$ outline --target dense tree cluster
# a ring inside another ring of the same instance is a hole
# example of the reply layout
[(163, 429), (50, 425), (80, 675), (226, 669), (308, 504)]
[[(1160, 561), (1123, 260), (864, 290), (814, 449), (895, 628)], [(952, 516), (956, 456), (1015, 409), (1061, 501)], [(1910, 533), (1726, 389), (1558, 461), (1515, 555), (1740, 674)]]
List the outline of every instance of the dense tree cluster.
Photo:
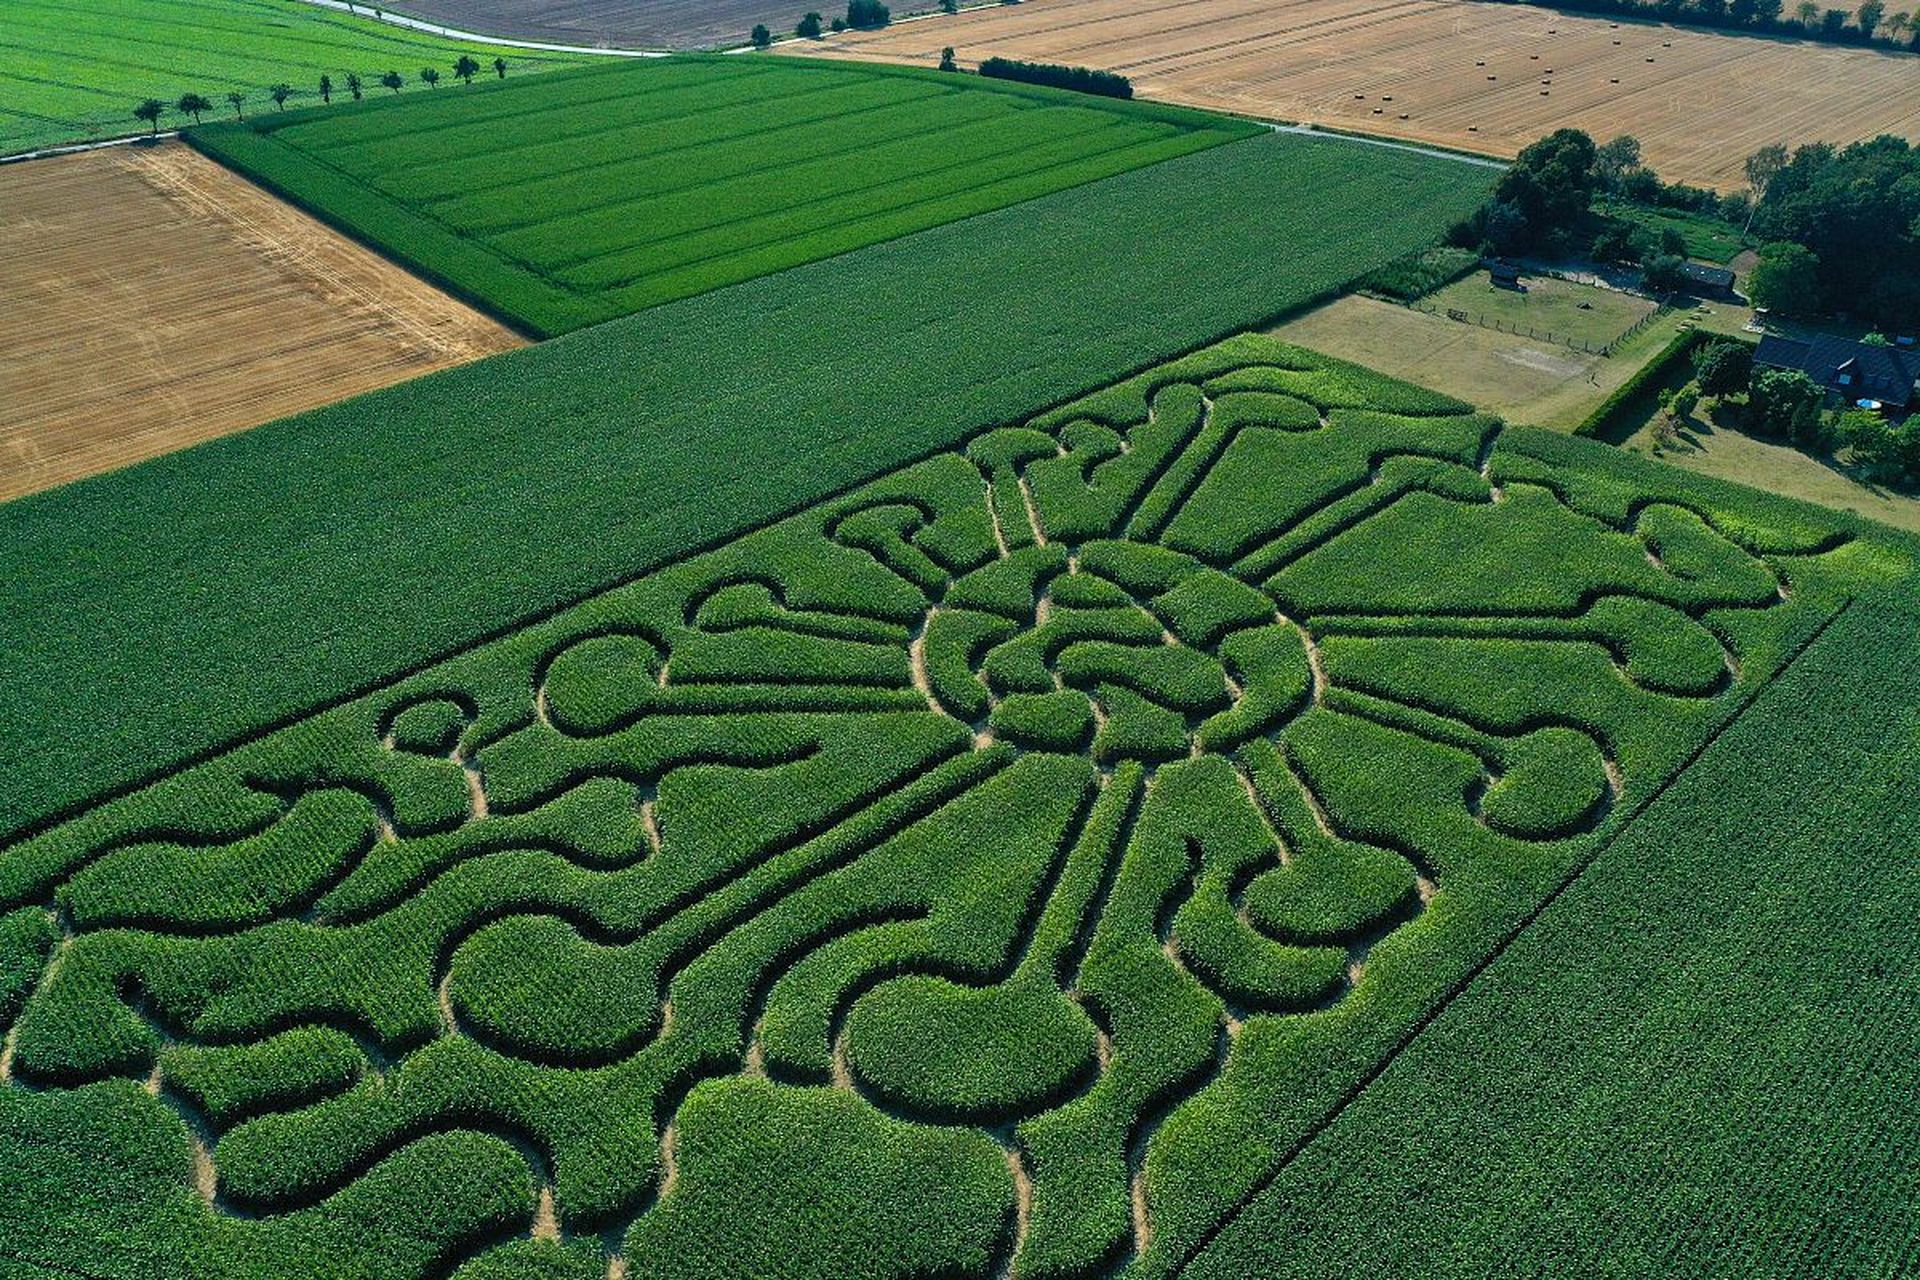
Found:
[[(1866, 317), (1889, 329), (1909, 333), (1920, 316), (1920, 149), (1895, 136), (1883, 136), (1840, 149), (1823, 142), (1800, 147), (1769, 181), (1753, 217), (1753, 231), (1768, 245), (1754, 283), (1774, 295), (1765, 304), (1843, 312)], [(1762, 272), (1787, 276), (1776, 294)], [(1805, 247), (1801, 255), (1781, 247), (1782, 243)]]
[(1459, 244), (1485, 243), (1500, 254), (1547, 247), (1549, 240), (1584, 221), (1599, 184), (1596, 168), (1597, 150), (1589, 134), (1565, 127), (1526, 147), (1501, 177), (1490, 200), (1454, 230), (1452, 237)]
[(985, 76), (1051, 86), (1095, 95), (1126, 99), (1132, 98), (1132, 88), (1129, 78), (1118, 74), (1081, 67), (1019, 61), (993, 56), (980, 63), (979, 73)]
[(1575, 253), (1585, 248), (1597, 262), (1640, 263), (1650, 289), (1679, 288), (1688, 246), (1673, 229), (1655, 233), (1627, 221), (1595, 215), (1591, 206), (1599, 194), (1636, 204), (1681, 210), (1746, 224), (1762, 246), (1747, 285), (1755, 304), (1792, 314), (1847, 313), (1871, 320), (1887, 329), (1908, 333), (1920, 319), (1920, 149), (1891, 134), (1842, 148), (1815, 142), (1789, 154), (1782, 146), (1762, 148), (1745, 163), (1750, 192), (1727, 196), (1678, 184), (1665, 184), (1641, 161), (1638, 141), (1624, 136), (1598, 146), (1582, 131), (1562, 128), (1526, 148), (1502, 176), (1489, 201), (1450, 231), (1451, 243), (1498, 253)]

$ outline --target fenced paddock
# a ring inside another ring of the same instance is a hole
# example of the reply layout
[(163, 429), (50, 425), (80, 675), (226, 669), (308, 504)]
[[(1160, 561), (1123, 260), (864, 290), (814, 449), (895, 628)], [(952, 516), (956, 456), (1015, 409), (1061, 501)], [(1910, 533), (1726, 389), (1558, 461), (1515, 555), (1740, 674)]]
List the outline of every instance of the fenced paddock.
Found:
[(1588, 354), (1610, 357), (1616, 348), (1644, 331), (1668, 309), (1664, 306), (1657, 307), (1635, 321), (1614, 338), (1600, 342), (1562, 330), (1557, 333), (1552, 329), (1475, 312), (1459, 307), (1441, 307), (1423, 298), (1402, 304), (1430, 315), (1444, 315), (1448, 320), (1562, 346)]
[(1631, 132), (1663, 177), (1732, 190), (1743, 185), (1742, 160), (1761, 145), (1822, 140), (1844, 143), (1890, 132), (1920, 141), (1920, 59), (1910, 55), (1565, 15), (1531, 6), (1362, 0), (1202, 0), (1171, 7), (1148, 0), (1030, 0), (867, 33), (846, 33), (808, 50), (841, 56), (934, 64), (944, 46), (953, 46), (963, 66), (997, 56), (1089, 66), (1128, 75), (1139, 95), (1294, 121), (1318, 123), (1506, 156), (1557, 126), (1578, 126), (1602, 138)]

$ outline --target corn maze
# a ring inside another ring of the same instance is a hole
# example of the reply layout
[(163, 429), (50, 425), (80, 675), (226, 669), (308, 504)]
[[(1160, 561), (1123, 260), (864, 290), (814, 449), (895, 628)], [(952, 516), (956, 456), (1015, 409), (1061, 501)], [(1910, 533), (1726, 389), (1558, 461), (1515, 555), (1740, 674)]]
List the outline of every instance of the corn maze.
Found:
[(362, 1208), (391, 1275), (1166, 1275), (1179, 1268), (1331, 1106), (1677, 773), (1864, 585), (1889, 573), (1888, 552), (1836, 517), (1625, 462), (1587, 443), (1513, 430), (1460, 404), (1264, 338), (1240, 337), (945, 452), (47, 826), (0, 852), (0, 1094), (89, 1094), (100, 1108), (178, 1133), (181, 1178), (240, 1241)]

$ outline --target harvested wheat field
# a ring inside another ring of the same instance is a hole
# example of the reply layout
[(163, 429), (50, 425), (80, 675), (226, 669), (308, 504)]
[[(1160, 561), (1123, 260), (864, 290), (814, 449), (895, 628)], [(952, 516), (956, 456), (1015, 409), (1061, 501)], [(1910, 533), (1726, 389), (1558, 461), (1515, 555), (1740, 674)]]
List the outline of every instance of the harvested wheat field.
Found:
[(1743, 186), (1742, 161), (1768, 143), (1849, 142), (1889, 132), (1920, 141), (1920, 57), (1561, 14), (1529, 6), (1420, 0), (1202, 0), (1171, 7), (1148, 0), (1033, 0), (788, 47), (809, 53), (935, 64), (945, 45), (967, 66), (992, 56), (1089, 66), (1128, 75), (1139, 95), (1279, 119), (1322, 124), (1507, 155), (1556, 127), (1577, 125), (1601, 139), (1630, 132), (1663, 177), (1727, 189)]
[(0, 168), (0, 237), (8, 246), (8, 268), (0, 280), (0, 501), (68, 482), (524, 343), (516, 334), (188, 149), (171, 143), (82, 154)]

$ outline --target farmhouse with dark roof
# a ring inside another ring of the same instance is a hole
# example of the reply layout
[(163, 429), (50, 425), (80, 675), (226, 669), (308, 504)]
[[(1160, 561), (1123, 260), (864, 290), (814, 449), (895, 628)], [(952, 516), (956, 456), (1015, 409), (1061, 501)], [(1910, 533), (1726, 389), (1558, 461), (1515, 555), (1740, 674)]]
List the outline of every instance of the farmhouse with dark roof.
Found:
[(1834, 396), (1848, 403), (1871, 399), (1896, 412), (1913, 406), (1920, 393), (1920, 349), (1908, 346), (1890, 347), (1873, 345), (1842, 338), (1820, 335), (1804, 340), (1769, 334), (1762, 338), (1754, 357), (1756, 365), (1804, 372)]

